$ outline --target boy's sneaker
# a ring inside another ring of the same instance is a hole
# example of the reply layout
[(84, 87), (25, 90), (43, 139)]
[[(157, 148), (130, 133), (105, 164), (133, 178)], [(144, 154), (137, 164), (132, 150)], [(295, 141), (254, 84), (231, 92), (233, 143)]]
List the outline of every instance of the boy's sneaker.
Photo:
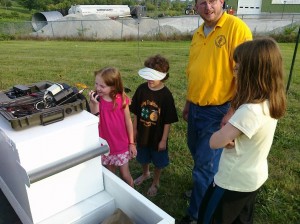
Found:
[(179, 222), (179, 224), (197, 224), (197, 220), (192, 219), (191, 217), (187, 215), (188, 216), (183, 217)]

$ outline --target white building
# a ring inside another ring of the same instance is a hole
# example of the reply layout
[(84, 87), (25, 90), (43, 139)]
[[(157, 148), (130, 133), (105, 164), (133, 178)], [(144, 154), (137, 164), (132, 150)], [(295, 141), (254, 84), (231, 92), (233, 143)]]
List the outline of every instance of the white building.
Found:
[[(238, 1), (237, 14), (261, 14), (261, 12), (262, 0), (240, 0)], [(292, 4), (298, 5), (300, 4), (300, 0), (272, 0), (272, 3), (270, 4), (283, 4), (281, 5), (287, 4), (291, 5)]]
[(262, 0), (239, 0), (238, 3), (237, 14), (261, 14), (261, 10)]

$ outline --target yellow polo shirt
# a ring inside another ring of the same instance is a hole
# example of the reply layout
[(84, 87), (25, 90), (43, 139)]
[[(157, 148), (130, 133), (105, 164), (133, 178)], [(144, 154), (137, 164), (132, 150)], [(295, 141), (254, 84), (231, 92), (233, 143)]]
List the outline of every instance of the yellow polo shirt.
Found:
[(248, 40), (252, 40), (252, 33), (248, 26), (239, 18), (228, 14), (224, 12), (217, 24), (206, 38), (203, 31), (204, 27), (203, 23), (194, 34), (193, 37), (190, 48), (189, 62), (187, 68), (186, 73), (188, 81), (187, 100), (193, 103), (201, 106), (214, 105), (221, 105), (232, 99), (235, 90), (235, 82), (233, 76), (233, 68), (234, 64), (233, 59), (233, 54), (234, 50), (239, 44)]

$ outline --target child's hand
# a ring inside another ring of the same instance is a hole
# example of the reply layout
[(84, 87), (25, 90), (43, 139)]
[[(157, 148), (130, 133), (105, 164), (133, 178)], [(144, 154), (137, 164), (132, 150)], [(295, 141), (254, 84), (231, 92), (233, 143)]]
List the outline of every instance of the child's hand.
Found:
[(95, 91), (91, 91), (89, 92), (90, 102), (91, 102), (95, 104), (97, 104), (99, 102), (98, 98), (99, 100), (99, 96)]
[(161, 140), (158, 145), (158, 151), (161, 151), (166, 150), (166, 143), (168, 142)]
[(136, 145), (132, 143), (130, 143), (129, 146), (129, 150), (130, 156), (131, 158), (135, 158), (137, 154)]
[(229, 143), (224, 147), (227, 149), (231, 149), (235, 147), (235, 143), (233, 139), (233, 141)]

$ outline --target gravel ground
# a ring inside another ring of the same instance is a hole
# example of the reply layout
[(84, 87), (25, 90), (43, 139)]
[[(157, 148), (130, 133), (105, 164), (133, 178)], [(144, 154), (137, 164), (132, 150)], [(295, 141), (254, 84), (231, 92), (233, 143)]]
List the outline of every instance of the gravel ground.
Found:
[(89, 15), (85, 16), (77, 15), (68, 15), (59, 20), (52, 22), (50, 22), (40, 30), (31, 35), (42, 37), (86, 37), (98, 39), (120, 39), (126, 37), (149, 36), (157, 35), (159, 33), (163, 33), (169, 35), (176, 33), (180, 33), (181, 31), (175, 27), (167, 24), (163, 25), (159, 24), (158, 20), (148, 18), (139, 20), (131, 18), (126, 18), (114, 20), (109, 18), (97, 15)]
[[(131, 18), (126, 18), (112, 19), (97, 15), (87, 15), (85, 16), (72, 14), (74, 15), (68, 15), (58, 20), (50, 22), (39, 31), (32, 33), (33, 36), (46, 37), (86, 37), (98, 39), (120, 39), (128, 37), (148, 36), (149, 37), (154, 36), (160, 33), (166, 36), (170, 36), (174, 34), (180, 34), (193, 33), (203, 21), (198, 15), (185, 16), (179, 17), (165, 17), (156, 19), (146, 18), (141, 18), (140, 20)], [(278, 32), (287, 26), (295, 22), (300, 22), (300, 15), (292, 18), (287, 16), (284, 18), (280, 18), (280, 15), (265, 18), (257, 17), (248, 17), (243, 19), (254, 33), (262, 34), (263, 33)]]

